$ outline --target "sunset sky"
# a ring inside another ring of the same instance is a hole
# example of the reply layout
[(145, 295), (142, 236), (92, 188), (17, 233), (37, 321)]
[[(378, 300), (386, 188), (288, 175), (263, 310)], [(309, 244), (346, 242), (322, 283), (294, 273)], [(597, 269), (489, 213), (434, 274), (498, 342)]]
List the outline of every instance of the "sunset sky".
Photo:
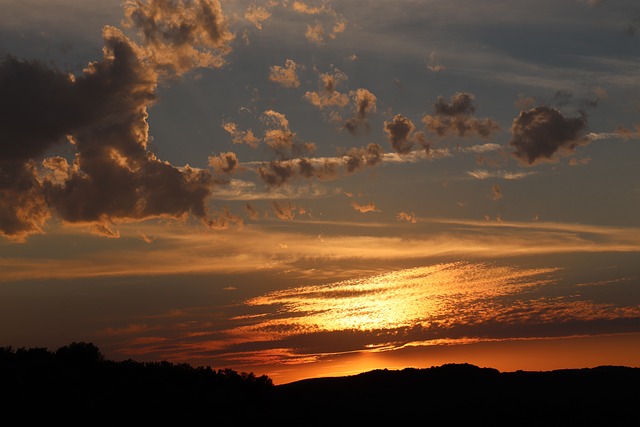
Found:
[(268, 375), (277, 384), (310, 377), (345, 375), (378, 368), (424, 367), (462, 361), (506, 371), (622, 365), (640, 367), (640, 4), (635, 0), (264, 0), (0, 0), (0, 346), (57, 348), (78, 340), (95, 343), (109, 359), (166, 360)]

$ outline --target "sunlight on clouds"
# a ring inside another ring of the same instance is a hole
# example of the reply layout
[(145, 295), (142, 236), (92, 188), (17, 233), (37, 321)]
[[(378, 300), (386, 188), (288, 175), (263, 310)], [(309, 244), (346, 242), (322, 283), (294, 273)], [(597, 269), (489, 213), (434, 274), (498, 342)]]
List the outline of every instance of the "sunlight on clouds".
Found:
[[(391, 329), (419, 325), (427, 327), (433, 323), (447, 323), (460, 322), (456, 315), (471, 316), (463, 311), (475, 302), (519, 292), (527, 288), (549, 283), (549, 279), (540, 276), (556, 271), (552, 269), (521, 270), (505, 267), (492, 267), (482, 264), (450, 263), (391, 272), (363, 279), (348, 280), (321, 286), (307, 286), (271, 293), (245, 302), (251, 306), (263, 306), (271, 313), (273, 304), (281, 307), (274, 319), (249, 327), (250, 331), (271, 335), (322, 331)], [(484, 315), (490, 318), (493, 314), (488, 310)]]

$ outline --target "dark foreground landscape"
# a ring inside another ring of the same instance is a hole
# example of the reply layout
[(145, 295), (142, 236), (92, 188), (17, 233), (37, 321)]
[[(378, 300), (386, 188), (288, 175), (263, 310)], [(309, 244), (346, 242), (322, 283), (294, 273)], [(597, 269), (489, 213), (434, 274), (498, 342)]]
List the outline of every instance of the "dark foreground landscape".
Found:
[(504, 372), (467, 364), (450, 364), (424, 369), (377, 370), (352, 376), (312, 379), (277, 386), (266, 376), (163, 362), (107, 361), (98, 348), (89, 343), (72, 343), (53, 352), (42, 348), (20, 349), (0, 348), (0, 389), (3, 420), (22, 425), (36, 425), (61, 421), (66, 425), (108, 426), (125, 425), (222, 425), (236, 426), (255, 425), (278, 426), (400, 425), (549, 426), (640, 426), (640, 368), (613, 366), (540, 372)]

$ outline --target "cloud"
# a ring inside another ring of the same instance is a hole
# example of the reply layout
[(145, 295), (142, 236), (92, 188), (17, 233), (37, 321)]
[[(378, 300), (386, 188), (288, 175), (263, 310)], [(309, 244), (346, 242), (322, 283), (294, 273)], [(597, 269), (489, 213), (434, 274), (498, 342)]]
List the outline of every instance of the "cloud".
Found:
[(295, 219), (295, 206), (289, 202), (285, 204), (274, 201), (272, 204), (277, 217), (283, 221), (289, 221)]
[(471, 93), (459, 92), (451, 96), (449, 104), (443, 97), (439, 97), (434, 105), (435, 114), (423, 116), (422, 121), (428, 131), (441, 137), (449, 135), (455, 135), (463, 137), (469, 134), (475, 134), (483, 138), (487, 138), (500, 129), (498, 123), (489, 118), (479, 119), (471, 115), (475, 112), (475, 106), (473, 102), (475, 98)]
[(211, 215), (211, 219), (207, 220), (207, 225), (211, 228), (221, 230), (227, 229), (232, 226), (241, 227), (243, 226), (243, 222), (242, 218), (236, 215), (231, 213), (227, 207), (225, 207), (222, 213), (218, 214)]
[(273, 128), (265, 130), (264, 139), (265, 144), (283, 159), (298, 157), (311, 152), (315, 151), (315, 144), (311, 143), (298, 142), (295, 133), (290, 130), (289, 126), (289, 122), (284, 114), (271, 110), (267, 110), (262, 114), (261, 118), (264, 123)]
[(341, 83), (349, 78), (341, 71), (335, 68), (333, 73), (324, 73), (320, 74), (321, 90), (317, 92), (309, 91), (306, 92), (304, 97), (313, 105), (321, 109), (328, 107), (343, 107), (347, 105), (349, 101), (348, 95), (338, 92), (335, 88)]
[(366, 148), (360, 147), (356, 147), (349, 149), (343, 157), (346, 163), (347, 172), (352, 173), (366, 166), (374, 166), (378, 164), (382, 161), (383, 151), (382, 147), (380, 145), (373, 143), (369, 143)]
[[(327, 23), (326, 24), (331, 30), (327, 36), (331, 39), (335, 39), (337, 34), (345, 32), (348, 21), (343, 16), (339, 14), (328, 5), (324, 3), (321, 7), (311, 6), (299, 0), (295, 0), (291, 5), (292, 10), (298, 13), (308, 15), (319, 17), (322, 15), (328, 16), (333, 19), (333, 24)], [(305, 34), (306, 38), (311, 42), (318, 45), (323, 43), (325, 39), (325, 25), (318, 20), (316, 20), (313, 25), (307, 25), (307, 30)]]
[(433, 72), (441, 72), (446, 70), (445, 66), (439, 63), (437, 59), (437, 51), (433, 51), (429, 54), (427, 68), (428, 69)]
[(259, 145), (260, 141), (254, 134), (252, 130), (243, 131), (239, 130), (237, 124), (233, 122), (227, 121), (229, 122), (224, 122), (222, 126), (224, 130), (232, 136), (232, 142), (235, 144), (246, 144), (254, 148), (255, 148)]
[(355, 135), (359, 132), (360, 128), (364, 128), (366, 132), (370, 129), (367, 120), (368, 114), (376, 111), (376, 104), (377, 100), (376, 96), (367, 89), (360, 88), (350, 93), (355, 105), (355, 112), (354, 116), (346, 120), (343, 127), (348, 130), (351, 134)]
[(209, 156), (209, 164), (216, 172), (220, 171), (224, 173), (229, 174), (233, 173), (237, 168), (239, 164), (236, 154), (232, 152), (221, 153), (221, 154), (217, 156)]
[(180, 75), (197, 67), (221, 67), (225, 62), (224, 57), (231, 51), (230, 44), (234, 37), (228, 28), (218, 0), (128, 0), (124, 5), (125, 25), (137, 30), (151, 59), (159, 69), (172, 74)]
[(414, 143), (411, 137), (415, 129), (415, 126), (411, 120), (400, 114), (396, 114), (391, 121), (384, 121), (384, 129), (395, 152), (399, 154), (405, 154), (411, 151)]
[(307, 29), (305, 33), (307, 40), (314, 44), (318, 45), (324, 43), (324, 35), (325, 31), (323, 26), (321, 22), (317, 21), (312, 25), (308, 24)]
[(404, 212), (401, 212), (396, 215), (396, 219), (399, 221), (408, 222), (406, 223), (415, 224), (417, 221), (417, 219), (414, 212), (409, 213), (402, 211)]
[(531, 171), (525, 172), (496, 171), (481, 170), (468, 171), (467, 174), (475, 178), (480, 179), (496, 178), (500, 178), (508, 180), (512, 180), (521, 179), (536, 173)]
[(559, 110), (546, 106), (539, 106), (527, 111), (522, 111), (512, 124), (512, 137), (509, 143), (517, 150), (512, 154), (523, 163), (531, 165), (544, 161), (554, 161), (556, 157), (573, 153), (576, 147), (588, 143), (590, 139), (581, 135), (588, 125), (584, 114), (574, 118), (565, 117)]
[[(0, 164), (2, 168), (2, 197), (11, 208), (0, 217), (0, 233), (20, 239), (30, 234), (42, 232), (46, 220), (54, 213), (65, 222), (96, 224), (96, 229), (119, 221), (138, 220), (154, 217), (182, 217), (191, 214), (205, 221), (207, 216), (206, 200), (214, 182), (209, 172), (185, 166), (179, 169), (159, 159), (148, 150), (149, 138), (147, 110), (155, 101), (159, 75), (153, 62), (148, 61), (147, 52), (114, 27), (106, 26), (103, 30), (104, 47), (102, 61), (91, 62), (79, 76), (72, 76), (34, 61), (22, 61), (6, 56), (0, 64), (0, 94), (4, 107), (0, 138), (5, 142), (0, 149)], [(42, 161), (42, 172), (36, 169), (37, 162), (51, 149), (62, 144), (75, 151), (72, 163), (57, 155)]]
[(373, 202), (371, 202), (365, 205), (359, 204), (359, 203), (355, 201), (351, 203), (352, 208), (356, 211), (362, 213), (376, 212), (380, 212), (380, 211)]
[(245, 210), (250, 219), (255, 221), (259, 219), (260, 215), (250, 203), (246, 203), (245, 206)]
[(244, 15), (245, 19), (254, 25), (258, 29), (262, 30), (262, 23), (270, 18), (272, 14), (264, 7), (253, 4), (247, 8)]
[(491, 196), (492, 200), (499, 200), (503, 198), (503, 194), (501, 188), (498, 184), (493, 184), (491, 190)]
[(299, 87), (300, 83), (297, 72), (298, 65), (291, 59), (286, 59), (284, 67), (275, 65), (270, 68), (269, 80), (277, 83), (284, 87), (290, 88), (294, 88)]

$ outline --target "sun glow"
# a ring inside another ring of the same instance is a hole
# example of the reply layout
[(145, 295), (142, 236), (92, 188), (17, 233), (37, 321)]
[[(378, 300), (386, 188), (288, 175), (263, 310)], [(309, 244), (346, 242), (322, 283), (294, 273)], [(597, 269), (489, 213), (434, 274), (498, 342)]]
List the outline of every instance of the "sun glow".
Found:
[[(250, 327), (255, 332), (278, 335), (290, 333), (351, 330), (365, 331), (439, 325), (444, 326), (449, 323), (468, 322), (479, 313), (487, 314), (493, 310), (487, 301), (521, 291), (526, 288), (543, 285), (551, 281), (546, 275), (556, 269), (521, 269), (457, 262), (400, 270), (361, 279), (346, 280), (319, 286), (304, 286), (271, 293), (245, 302), (251, 306), (263, 306), (267, 312), (277, 305), (276, 316)], [(473, 314), (472, 306), (479, 311)]]

